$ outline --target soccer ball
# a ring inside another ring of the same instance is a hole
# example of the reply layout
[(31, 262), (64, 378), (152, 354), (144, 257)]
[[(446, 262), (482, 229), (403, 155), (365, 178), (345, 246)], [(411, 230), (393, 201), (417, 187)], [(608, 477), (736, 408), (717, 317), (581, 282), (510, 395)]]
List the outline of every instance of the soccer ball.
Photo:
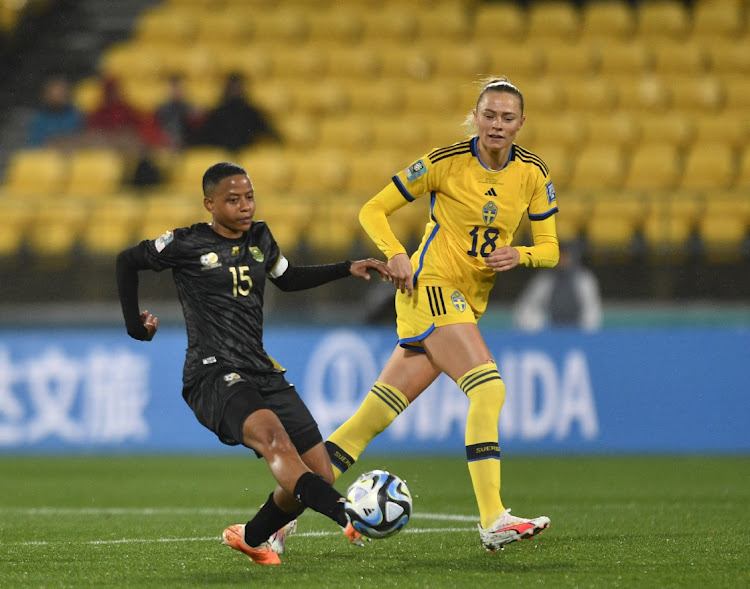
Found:
[(345, 506), (345, 510), (355, 530), (368, 537), (375, 539), (381, 539), (394, 535), (406, 526), (409, 520), (412, 509), (412, 499), (409, 491), (403, 480), (387, 471), (379, 470), (373, 470), (358, 477), (347, 490)]

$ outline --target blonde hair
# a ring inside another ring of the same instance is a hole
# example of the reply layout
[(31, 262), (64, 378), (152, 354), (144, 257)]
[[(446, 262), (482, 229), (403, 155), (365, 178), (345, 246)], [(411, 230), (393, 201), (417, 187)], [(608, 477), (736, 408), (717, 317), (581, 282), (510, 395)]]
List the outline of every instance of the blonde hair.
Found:
[(487, 92), (504, 92), (512, 94), (518, 97), (521, 109), (521, 116), (524, 112), (524, 99), (520, 90), (514, 85), (509, 80), (506, 76), (490, 76), (482, 78), (475, 82), (481, 89), (478, 95), (474, 108), (467, 115), (463, 124), (463, 128), (469, 137), (474, 136), (477, 132), (477, 127), (474, 118), (474, 112), (482, 98)]

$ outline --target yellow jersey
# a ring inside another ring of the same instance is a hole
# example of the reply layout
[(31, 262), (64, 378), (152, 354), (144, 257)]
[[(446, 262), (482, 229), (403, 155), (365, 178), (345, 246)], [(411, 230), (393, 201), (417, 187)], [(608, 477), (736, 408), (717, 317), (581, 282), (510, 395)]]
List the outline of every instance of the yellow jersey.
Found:
[[(485, 166), (478, 157), (476, 136), (469, 140), (433, 150), (392, 177), (392, 183), (365, 205), (360, 214), (360, 221), (371, 237), (388, 258), (405, 251), (390, 229), (385, 218), (399, 208), (418, 198), (430, 195), (430, 216), (420, 246), (411, 257), (414, 273), (414, 286), (451, 286), (459, 288), (477, 317), (483, 314), (497, 273), (486, 266), (484, 260), (493, 250), (511, 244), (524, 214), (528, 214), (531, 221), (544, 221), (543, 225), (532, 223), (535, 246), (519, 248), (521, 265), (551, 267), (557, 263), (558, 249), (553, 215), (558, 211), (555, 190), (546, 164), (537, 155), (513, 143), (506, 165), (500, 170), (493, 170)], [(548, 244), (554, 247), (539, 247)]]

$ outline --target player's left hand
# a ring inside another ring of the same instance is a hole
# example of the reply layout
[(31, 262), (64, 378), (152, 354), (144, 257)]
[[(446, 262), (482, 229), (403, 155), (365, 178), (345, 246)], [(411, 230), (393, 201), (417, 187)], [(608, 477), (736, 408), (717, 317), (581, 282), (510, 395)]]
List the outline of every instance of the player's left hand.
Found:
[(520, 258), (520, 253), (514, 247), (506, 245), (498, 248), (489, 254), (485, 261), (486, 266), (496, 272), (502, 272), (510, 270), (514, 268), (518, 265)]
[(368, 258), (363, 260), (353, 261), (350, 268), (350, 273), (355, 276), (370, 280), (369, 270), (374, 270), (379, 272), (382, 281), (393, 281), (393, 276), (391, 271), (385, 262), (372, 258)]

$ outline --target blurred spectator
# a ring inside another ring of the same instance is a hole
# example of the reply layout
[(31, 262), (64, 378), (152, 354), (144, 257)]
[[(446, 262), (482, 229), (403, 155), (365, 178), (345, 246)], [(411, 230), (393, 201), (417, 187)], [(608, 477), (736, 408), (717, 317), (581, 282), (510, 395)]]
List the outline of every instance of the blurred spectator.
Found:
[(200, 129), (198, 144), (206, 145), (215, 145), (233, 151), (252, 145), (264, 140), (279, 142), (279, 135), (260, 110), (250, 103), (246, 97), (244, 87), (244, 77), (233, 73), (227, 80), (222, 101), (217, 107), (208, 114)]
[(169, 79), (169, 96), (166, 101), (157, 108), (156, 114), (158, 123), (165, 132), (169, 146), (178, 150), (194, 142), (194, 132), (197, 127), (201, 117), (201, 112), (186, 100), (183, 79), (177, 75)]
[(69, 80), (63, 76), (53, 76), (46, 81), (42, 94), (42, 103), (33, 116), (30, 123), (28, 135), (28, 144), (33, 147), (40, 147), (71, 139), (83, 130), (84, 120), (84, 114), (71, 102), (71, 88)]
[(555, 268), (541, 271), (534, 276), (520, 295), (514, 309), (514, 323), (518, 328), (528, 331), (538, 331), (546, 327), (576, 327), (588, 331), (600, 329), (602, 318), (602, 308), (598, 281), (593, 272), (582, 264), (582, 254), (580, 246), (576, 243), (560, 243), (560, 256), (558, 264)]
[(93, 144), (102, 143), (107, 146), (126, 152), (140, 152), (144, 142), (141, 133), (141, 116), (125, 99), (116, 80), (112, 78), (105, 78), (102, 82), (102, 102), (96, 109), (89, 114), (87, 121), (88, 134), (87, 143)]

